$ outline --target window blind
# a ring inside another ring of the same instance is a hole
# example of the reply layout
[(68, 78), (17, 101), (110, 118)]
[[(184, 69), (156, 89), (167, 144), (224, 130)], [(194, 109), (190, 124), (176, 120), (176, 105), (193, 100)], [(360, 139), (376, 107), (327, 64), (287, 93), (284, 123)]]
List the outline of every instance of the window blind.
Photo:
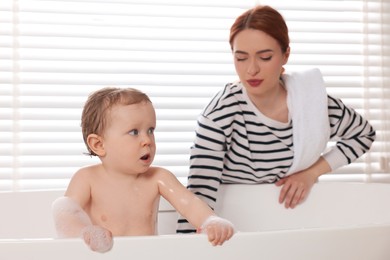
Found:
[(389, 112), (389, 30), (388, 5), (380, 1), (292, 1), (284, 0), (262, 1), (207, 0), (187, 1), (174, 0), (160, 1), (140, 0), (136, 1), (126, 0), (105, 1), (101, 0), (54, 0), (50, 1), (30, 0), (1, 0), (0, 5), (0, 191), (15, 191), (41, 189), (61, 189), (66, 187), (72, 175), (79, 167), (99, 161), (82, 154), (86, 149), (82, 140), (80, 121), (82, 107), (89, 93), (105, 86), (134, 87), (148, 93), (155, 107), (157, 115), (157, 127), (156, 131), (157, 151), (155, 164), (168, 168), (185, 184), (188, 172), (189, 150), (193, 140), (197, 117), (212, 96), (227, 83), (236, 79), (228, 38), (230, 26), (238, 15), (256, 4), (268, 4), (279, 10), (286, 19), (290, 32), (292, 54), (286, 69), (291, 71), (317, 67), (323, 72), (328, 92), (338, 97), (367, 117), (377, 130), (377, 140), (369, 153), (352, 164), (320, 178), (324, 180), (390, 181)]

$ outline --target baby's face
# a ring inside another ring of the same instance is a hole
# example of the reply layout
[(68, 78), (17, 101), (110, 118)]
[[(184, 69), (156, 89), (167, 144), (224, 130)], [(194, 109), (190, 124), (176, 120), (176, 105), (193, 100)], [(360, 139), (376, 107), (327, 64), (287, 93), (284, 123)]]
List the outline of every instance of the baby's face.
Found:
[(105, 130), (103, 141), (104, 143), (105, 155), (102, 159), (106, 165), (119, 173), (132, 174), (137, 174), (145, 172), (149, 168), (153, 161), (155, 155), (156, 147), (155, 143), (154, 130), (156, 126), (156, 117), (154, 108), (150, 102), (142, 102), (142, 103), (130, 105), (117, 105), (113, 106), (110, 112), (107, 126)]

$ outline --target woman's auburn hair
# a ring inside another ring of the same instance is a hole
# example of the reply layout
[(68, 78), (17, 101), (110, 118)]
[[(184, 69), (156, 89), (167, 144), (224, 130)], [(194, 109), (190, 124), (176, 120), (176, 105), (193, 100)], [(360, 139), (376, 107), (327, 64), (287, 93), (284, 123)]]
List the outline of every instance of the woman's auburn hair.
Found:
[(282, 15), (276, 10), (269, 6), (260, 6), (260, 5), (248, 10), (235, 19), (235, 21), (231, 27), (230, 32), (229, 42), (232, 50), (233, 50), (233, 41), (237, 34), (246, 29), (250, 29), (262, 31), (270, 36), (276, 40), (279, 44), (283, 53), (287, 51), (290, 43), (288, 32), (288, 28), (286, 23)]

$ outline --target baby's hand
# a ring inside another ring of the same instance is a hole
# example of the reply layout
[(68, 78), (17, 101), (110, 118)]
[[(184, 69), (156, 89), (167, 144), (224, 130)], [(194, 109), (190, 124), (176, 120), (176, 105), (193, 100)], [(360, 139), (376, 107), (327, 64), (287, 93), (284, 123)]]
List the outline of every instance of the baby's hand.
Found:
[(112, 248), (113, 244), (113, 240), (112, 235), (110, 231), (99, 226), (93, 225), (92, 225), (85, 227), (82, 231), (82, 236), (85, 242), (90, 248), (91, 250), (96, 251), (102, 253), (109, 251)]
[(212, 244), (214, 246), (218, 245), (222, 245), (223, 243), (231, 238), (235, 232), (233, 224), (229, 221), (220, 217), (212, 215), (206, 219), (201, 228), (201, 232), (206, 234), (208, 235), (208, 239)]

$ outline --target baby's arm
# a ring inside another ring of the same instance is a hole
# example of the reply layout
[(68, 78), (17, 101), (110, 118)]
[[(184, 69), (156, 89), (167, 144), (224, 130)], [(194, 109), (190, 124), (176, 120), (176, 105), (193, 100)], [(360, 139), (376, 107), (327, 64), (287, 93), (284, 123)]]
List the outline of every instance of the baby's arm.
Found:
[(88, 214), (83, 209), (81, 205), (85, 205), (89, 198), (90, 191), (85, 189), (83, 183), (83, 179), (79, 176), (75, 175), (70, 184), (66, 193), (66, 195), (55, 200), (52, 205), (52, 211), (57, 232), (57, 235), (61, 238), (82, 237), (87, 245), (94, 251), (105, 252), (111, 249), (113, 244), (112, 235), (110, 231), (102, 227), (94, 225), (93, 224)]
[(198, 229), (198, 231), (206, 233), (210, 242), (214, 245), (221, 245), (232, 237), (234, 233), (234, 227), (231, 222), (215, 215), (215, 214), (207, 204), (201, 200), (190, 191), (185, 188), (177, 179), (173, 174), (166, 170), (162, 169), (158, 182), (160, 194), (172, 204), (178, 212), (182, 215), (194, 226)]

